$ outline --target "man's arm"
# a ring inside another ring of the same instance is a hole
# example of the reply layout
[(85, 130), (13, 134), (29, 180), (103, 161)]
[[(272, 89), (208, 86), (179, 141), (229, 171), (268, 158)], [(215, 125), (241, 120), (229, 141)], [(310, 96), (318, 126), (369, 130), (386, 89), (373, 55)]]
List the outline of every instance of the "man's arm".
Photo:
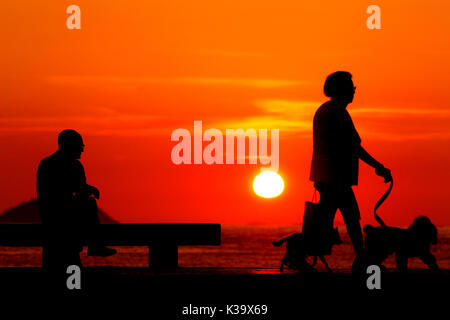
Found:
[(80, 194), (80, 196), (84, 197), (88, 197), (93, 196), (97, 199), (99, 199), (99, 190), (95, 187), (88, 184), (87, 185), (86, 178), (84, 168), (80, 161), (77, 160), (75, 163), (75, 167), (77, 171), (77, 176), (79, 177), (78, 181), (78, 185), (77, 189), (79, 190)]
[(79, 191), (77, 192), (76, 192), (79, 197), (84, 198), (88, 197), (93, 196), (97, 199), (99, 199), (99, 191), (96, 187), (89, 185), (86, 183), (85, 183), (79, 187)]
[(92, 195), (97, 199), (99, 199), (99, 191), (96, 187), (86, 184), (88, 190), (88, 194), (91, 195)]
[(360, 145), (359, 154), (359, 158), (364, 162), (375, 169), (376, 174), (384, 178), (386, 183), (393, 179), (392, 178), (390, 170), (386, 168), (379, 162), (374, 158), (361, 146)]

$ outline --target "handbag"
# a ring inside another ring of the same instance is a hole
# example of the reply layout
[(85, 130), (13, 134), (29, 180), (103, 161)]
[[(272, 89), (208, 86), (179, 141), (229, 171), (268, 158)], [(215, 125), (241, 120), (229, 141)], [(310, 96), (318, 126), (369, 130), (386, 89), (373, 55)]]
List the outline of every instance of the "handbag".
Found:
[(306, 200), (302, 226), (302, 227), (307, 249), (309, 255), (324, 255), (331, 254), (332, 243), (330, 239), (330, 235), (333, 230), (333, 224), (329, 222), (330, 216), (328, 213), (321, 209), (320, 204), (316, 202), (316, 194), (317, 190), (314, 191), (312, 202)]

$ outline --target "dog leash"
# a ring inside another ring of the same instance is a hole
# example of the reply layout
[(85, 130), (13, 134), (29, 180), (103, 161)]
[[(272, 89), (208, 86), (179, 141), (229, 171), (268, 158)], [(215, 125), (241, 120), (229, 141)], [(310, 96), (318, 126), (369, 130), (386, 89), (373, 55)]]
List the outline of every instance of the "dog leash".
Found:
[(386, 225), (382, 219), (380, 218), (376, 212), (376, 211), (386, 199), (389, 195), (390, 194), (393, 187), (393, 178), (391, 178), (390, 183), (390, 185), (388, 189), (385, 193), (377, 202), (374, 208), (374, 215), (375, 219), (381, 226), (386, 227)]

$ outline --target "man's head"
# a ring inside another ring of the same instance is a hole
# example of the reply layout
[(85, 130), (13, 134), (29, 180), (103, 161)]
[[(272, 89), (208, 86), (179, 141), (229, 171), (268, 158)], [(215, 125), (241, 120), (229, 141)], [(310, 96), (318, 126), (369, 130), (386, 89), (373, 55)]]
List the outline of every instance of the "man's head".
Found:
[(60, 151), (74, 159), (80, 159), (81, 154), (84, 150), (84, 144), (82, 138), (80, 134), (74, 130), (70, 129), (65, 130), (61, 131), (58, 137), (58, 146)]
[(324, 94), (332, 99), (347, 105), (345, 104), (352, 103), (356, 87), (353, 85), (352, 76), (349, 72), (344, 71), (337, 71), (337, 72), (330, 74), (327, 78), (324, 85)]

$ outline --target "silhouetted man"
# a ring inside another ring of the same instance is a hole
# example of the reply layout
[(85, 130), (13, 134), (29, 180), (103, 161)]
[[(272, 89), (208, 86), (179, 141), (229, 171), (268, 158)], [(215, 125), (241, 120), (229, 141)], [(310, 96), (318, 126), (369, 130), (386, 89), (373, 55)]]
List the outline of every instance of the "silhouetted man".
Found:
[(99, 222), (97, 206), (95, 198), (99, 200), (99, 190), (87, 184), (84, 168), (79, 160), (84, 149), (84, 145), (81, 135), (73, 130), (63, 130), (58, 137), (58, 144), (59, 150), (40, 162), (37, 173), (37, 196), (41, 220), (46, 229), (48, 240), (48, 244), (44, 246), (43, 259), (44, 266), (65, 266), (73, 264), (81, 265), (79, 254), (83, 248), (79, 239), (84, 235), (89, 239), (88, 255), (95, 256), (109, 256), (116, 253), (116, 250), (103, 246), (98, 236), (98, 228)]
[(356, 88), (353, 83), (351, 73), (339, 71), (328, 76), (324, 85), (324, 93), (330, 100), (321, 105), (315, 114), (313, 122), (313, 155), (310, 176), (310, 180), (315, 181), (314, 185), (320, 195), (319, 208), (331, 216), (329, 220), (332, 225), (336, 211), (339, 209), (342, 215), (355, 252), (356, 258), (352, 268), (355, 272), (360, 265), (363, 246), (362, 234), (360, 224), (360, 214), (358, 205), (351, 186), (358, 184), (358, 167), (360, 159), (375, 169), (376, 174), (385, 178), (385, 183), (391, 180), (390, 170), (385, 167), (371, 156), (361, 145), (361, 139), (346, 108), (348, 104), (352, 102)]

